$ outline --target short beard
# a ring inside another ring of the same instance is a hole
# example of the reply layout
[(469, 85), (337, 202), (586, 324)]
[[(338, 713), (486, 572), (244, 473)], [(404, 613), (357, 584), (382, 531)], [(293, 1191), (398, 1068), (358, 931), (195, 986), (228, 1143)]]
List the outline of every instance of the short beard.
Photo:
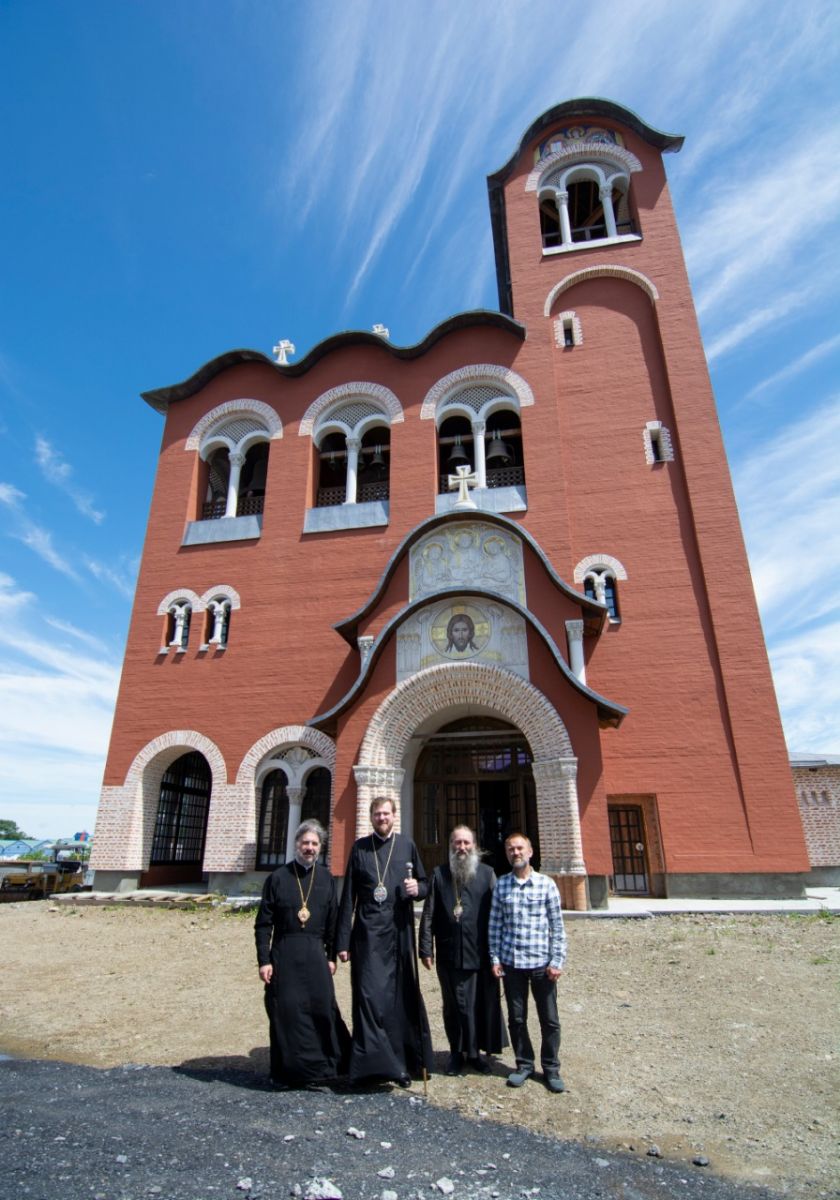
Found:
[(464, 859), (459, 858), (458, 854), (451, 850), (449, 856), (450, 869), (454, 880), (460, 886), (467, 885), (474, 877), (481, 859), (477, 850), (473, 848)]

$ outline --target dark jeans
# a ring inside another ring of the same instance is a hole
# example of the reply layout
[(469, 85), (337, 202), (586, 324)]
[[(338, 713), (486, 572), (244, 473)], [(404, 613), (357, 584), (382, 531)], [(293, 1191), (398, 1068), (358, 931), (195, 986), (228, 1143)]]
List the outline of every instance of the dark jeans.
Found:
[(505, 965), (503, 980), (505, 996), (508, 1010), (508, 1027), (518, 1070), (534, 1069), (535, 1063), (533, 1046), (528, 1031), (527, 1023), (529, 988), (534, 997), (542, 1036), (541, 1053), (541, 1066), (546, 1077), (559, 1075), (559, 1054), (561, 1030), (558, 1012), (556, 982), (549, 979), (544, 969), (524, 970)]

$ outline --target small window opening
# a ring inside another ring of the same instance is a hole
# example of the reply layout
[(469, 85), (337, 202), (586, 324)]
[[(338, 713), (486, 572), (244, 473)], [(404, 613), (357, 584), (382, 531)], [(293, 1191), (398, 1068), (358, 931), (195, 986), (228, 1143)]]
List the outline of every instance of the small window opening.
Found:
[(540, 215), (540, 224), (543, 248), (549, 248), (559, 246), (562, 240), (560, 220), (556, 200), (552, 197), (546, 197), (540, 201), (539, 211)]
[(390, 429), (386, 426), (378, 426), (367, 431), (362, 438), (359, 459), (357, 501), (361, 503), (389, 499), (390, 438)]

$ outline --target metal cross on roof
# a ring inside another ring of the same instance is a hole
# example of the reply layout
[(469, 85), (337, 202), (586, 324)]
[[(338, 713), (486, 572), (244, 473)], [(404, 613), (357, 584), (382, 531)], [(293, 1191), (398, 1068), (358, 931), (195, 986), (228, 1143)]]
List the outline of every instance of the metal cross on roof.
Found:
[(294, 355), (296, 352), (294, 344), (289, 339), (282, 339), (272, 348), (272, 352), (278, 365), (287, 365), (288, 361), (287, 355)]

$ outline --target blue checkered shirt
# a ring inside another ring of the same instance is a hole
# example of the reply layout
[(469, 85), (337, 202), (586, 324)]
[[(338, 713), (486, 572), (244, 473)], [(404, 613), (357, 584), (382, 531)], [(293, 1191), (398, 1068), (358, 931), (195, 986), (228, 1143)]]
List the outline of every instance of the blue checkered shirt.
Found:
[(548, 967), (561, 969), (566, 961), (567, 943), (558, 890), (552, 879), (532, 870), (526, 880), (520, 883), (512, 871), (499, 879), (493, 894), (489, 923), (489, 945), (491, 961), (519, 969), (532, 970)]

